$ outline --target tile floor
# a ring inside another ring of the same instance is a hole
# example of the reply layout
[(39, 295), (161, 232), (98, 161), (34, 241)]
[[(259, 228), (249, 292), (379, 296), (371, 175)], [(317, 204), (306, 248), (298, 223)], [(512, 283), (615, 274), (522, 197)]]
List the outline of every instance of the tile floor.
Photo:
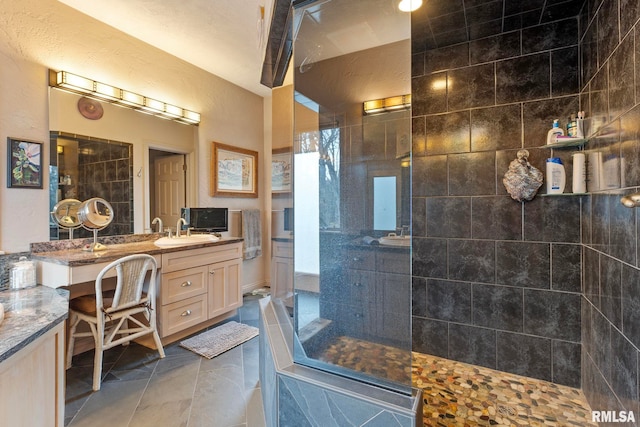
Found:
[[(101, 391), (92, 393), (91, 386), (93, 352), (74, 357), (74, 365), (67, 373), (65, 425), (72, 427), (131, 427), (136, 426), (169, 427), (173, 426), (260, 427), (265, 425), (258, 375), (258, 341), (257, 337), (211, 360), (200, 357), (174, 344), (165, 347), (166, 359), (159, 359), (157, 353), (136, 344), (106, 351)], [(423, 389), (424, 426), (450, 427), (501, 426), (590, 426), (590, 410), (580, 390), (413, 352), (411, 371), (413, 385)], [(325, 358), (335, 358), (333, 362), (357, 369), (381, 365), (374, 355), (382, 354), (385, 360), (393, 360), (393, 350), (349, 338), (338, 340), (325, 354)], [(231, 319), (254, 326), (258, 323), (258, 296), (247, 296), (237, 316)], [(396, 371), (404, 377), (408, 372)], [(357, 358), (346, 355), (357, 354)], [(357, 362), (359, 366), (348, 366)]]

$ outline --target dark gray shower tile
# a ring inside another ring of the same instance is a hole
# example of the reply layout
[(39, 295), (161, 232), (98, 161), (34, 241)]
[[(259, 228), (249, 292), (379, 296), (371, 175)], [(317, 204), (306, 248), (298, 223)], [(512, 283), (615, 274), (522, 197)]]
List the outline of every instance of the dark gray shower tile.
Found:
[(497, 62), (496, 65), (496, 100), (497, 104), (511, 103), (520, 101), (524, 101), (550, 97), (550, 68), (549, 53), (535, 54)]
[(594, 344), (593, 339), (593, 331), (591, 319), (591, 313), (592, 305), (590, 301), (583, 296), (581, 299), (581, 341), (583, 348), (583, 353), (587, 353), (591, 356), (593, 352), (593, 348)]
[(496, 189), (495, 176), (496, 172), (495, 159), (495, 152), (477, 152), (479, 153), (459, 154), (449, 155), (449, 194), (457, 196), (496, 195)]
[(599, 253), (584, 245), (583, 250), (583, 291), (586, 298), (597, 307), (600, 308), (600, 258)]
[(611, 348), (610, 344), (611, 330), (611, 324), (599, 311), (592, 307), (591, 314), (591, 325), (593, 329), (593, 340), (592, 357), (596, 365), (600, 370), (605, 378), (609, 381), (611, 372)]
[(418, 277), (412, 277), (412, 315), (415, 316), (426, 317), (426, 279)]
[(469, 43), (471, 64), (476, 64), (514, 57), (520, 55), (520, 31), (514, 31), (476, 40)]
[(436, 35), (449, 32), (453, 29), (464, 29), (465, 21), (465, 14), (463, 9), (455, 10), (452, 8), (447, 8), (446, 13), (441, 15), (436, 18), (430, 19), (430, 22), (432, 30)]
[(414, 117), (412, 120), (412, 154), (414, 157), (426, 155), (426, 133), (425, 124), (426, 120), (424, 116), (419, 117)]
[(540, 290), (524, 289), (524, 332), (538, 336), (575, 342), (580, 342), (581, 326), (580, 322), (581, 314), (581, 298), (579, 294)]
[[(548, 131), (552, 127), (554, 119), (561, 119), (569, 117), (572, 113), (576, 113), (579, 109), (579, 96), (565, 97), (558, 99), (543, 100), (523, 103), (524, 147), (539, 147), (545, 145)], [(545, 158), (549, 156), (549, 152), (547, 149), (544, 155)]]
[(427, 279), (427, 317), (439, 320), (462, 323), (470, 323), (471, 319), (471, 284), (445, 280)]
[(636, 0), (620, 0), (619, 3), (620, 10), (624, 12), (620, 14), (620, 34), (624, 37), (632, 28), (635, 23), (640, 17), (640, 1)]
[(434, 35), (435, 42), (438, 47), (444, 47), (461, 43), (466, 42), (468, 38), (467, 36), (467, 32), (465, 27), (453, 27), (453, 30), (442, 33), (438, 33)]
[(494, 330), (472, 326), (456, 324), (449, 324), (449, 358), (454, 360), (495, 369), (496, 365), (496, 331)]
[(411, 227), (412, 228), (411, 233), (413, 236), (426, 237), (426, 198), (414, 197), (412, 200), (411, 207), (412, 211), (411, 218), (412, 222)]
[(523, 289), (501, 286), (474, 284), (472, 288), (473, 324), (479, 326), (495, 329), (519, 332), (523, 332)]
[(551, 22), (569, 18), (576, 19), (575, 15), (580, 10), (584, 3), (584, 0), (563, 0), (558, 2), (547, 2), (541, 18), (541, 22)]
[(94, 169), (93, 174), (93, 182), (96, 183), (101, 183), (105, 181), (106, 174), (105, 169), (105, 162), (101, 162), (93, 164), (90, 166)]
[(449, 278), (459, 280), (474, 282), (495, 283), (495, 241), (471, 240), (449, 240)]
[(563, 341), (552, 341), (552, 349), (553, 353), (552, 360), (552, 382), (575, 388), (581, 388), (581, 347), (580, 343), (575, 343)]
[(545, 2), (544, 0), (505, 0), (504, 11), (506, 15), (515, 15), (530, 11), (535, 10), (541, 9)]
[(426, 51), (424, 55), (424, 70), (425, 74), (430, 74), (435, 72), (464, 67), (469, 65), (469, 45), (465, 43)]
[(609, 109), (610, 118), (612, 119), (627, 111), (634, 106), (635, 99), (634, 92), (634, 41), (633, 34), (629, 34), (620, 44), (614, 52), (609, 61)]
[(631, 187), (640, 185), (640, 104), (621, 117), (621, 128), (624, 129), (623, 134), (623, 141), (621, 145), (621, 158), (625, 165), (622, 177), (621, 187)]
[(559, 291), (575, 292), (577, 293), (581, 292), (581, 246), (577, 244), (552, 244), (551, 248), (552, 252), (552, 265), (551, 280), (551, 289)]
[(502, 23), (502, 19), (499, 19), (491, 21), (483, 22), (475, 24), (473, 22), (468, 26), (469, 40), (475, 40), (501, 34), (502, 33), (503, 27)]
[(412, 78), (412, 115), (415, 116), (445, 112), (446, 110), (446, 90), (439, 89), (437, 83), (434, 90), (434, 82), (446, 82), (446, 73), (443, 72)]
[(620, 405), (616, 397), (603, 377), (597, 367), (589, 357), (583, 357), (582, 361), (583, 371), (583, 376), (582, 387), (587, 400), (592, 408), (607, 408), (600, 410), (617, 411), (624, 409)]
[(611, 328), (611, 352), (612, 362), (611, 372), (612, 374), (611, 383), (613, 390), (625, 408), (629, 410), (637, 410), (639, 393), (638, 384), (638, 351), (617, 329)]
[(416, 352), (433, 355), (444, 358), (448, 357), (448, 323), (430, 319), (425, 319), (417, 317), (412, 317), (412, 350)]
[(430, 156), (414, 157), (412, 171), (412, 192), (414, 197), (439, 196), (446, 196), (448, 193), (448, 178), (447, 155), (439, 155), (437, 156)]
[(536, 337), (509, 332), (497, 331), (497, 369), (499, 370), (540, 379), (551, 381), (551, 340), (549, 339)]
[(453, 111), (471, 108), (495, 105), (495, 84), (494, 63), (485, 64), (456, 69), (448, 71), (447, 75), (448, 89), (448, 111)]
[(555, 97), (566, 95), (574, 94), (579, 92), (579, 78), (578, 55), (578, 46), (553, 51), (551, 54), (551, 80), (552, 96)]
[[(597, 44), (597, 25), (595, 21), (586, 26), (585, 25), (586, 30), (580, 46), (581, 46), (580, 51), (580, 86), (583, 87), (593, 78), (598, 69)], [(588, 109), (584, 111), (591, 112)]]
[(640, 270), (623, 264), (622, 267), (622, 297), (623, 325), (622, 329), (625, 335), (636, 347), (640, 347)]
[(539, 241), (573, 243), (580, 243), (580, 199), (577, 197), (538, 197), (533, 200), (524, 204), (525, 209), (524, 218), (524, 223), (525, 240), (530, 241)]
[(618, 35), (619, 30), (618, 7), (618, 0), (605, 0), (602, 2), (602, 6), (598, 11), (597, 15), (598, 43), (598, 56), (600, 66), (608, 58), (618, 44), (619, 40)]
[(522, 29), (522, 53), (527, 54), (576, 45), (578, 44), (578, 22), (576, 18), (562, 20)]
[(447, 278), (447, 243), (446, 239), (440, 239), (422, 238), (414, 237), (412, 240), (412, 272), (414, 276), (443, 278)]
[(471, 152), (481, 151), (494, 150), (514, 149), (522, 147), (522, 133), (521, 104), (512, 104), (503, 106), (484, 108), (471, 110)]
[(611, 196), (610, 206), (611, 210), (610, 217), (610, 240), (609, 253), (616, 258), (632, 265), (636, 265), (637, 240), (636, 233), (636, 210), (627, 208), (619, 202), (620, 194)]
[(607, 194), (597, 193), (591, 195), (592, 207), (591, 215), (592, 243), (593, 247), (606, 252), (609, 246), (609, 234), (610, 212), (609, 203), (610, 205), (611, 197)]
[(522, 238), (522, 204), (514, 200), (509, 196), (488, 196), (484, 197), (472, 197), (471, 236), (475, 239), (518, 240)]
[(431, 197), (426, 199), (427, 237), (467, 238), (471, 237), (471, 198)]
[(582, 198), (581, 215), (581, 239), (582, 244), (586, 245), (590, 245), (592, 242), (592, 229), (591, 225), (592, 215), (591, 216), (592, 197), (591, 196)]
[(116, 161), (116, 179), (122, 181), (130, 179), (131, 175), (131, 165), (129, 159), (121, 159)]
[[(470, 151), (470, 113), (468, 111), (429, 116), (426, 119), (426, 154), (431, 155), (454, 153), (462, 153)], [(453, 128), (457, 132), (451, 132)]]
[(594, 133), (598, 131), (602, 125), (608, 122), (609, 114), (608, 89), (608, 80), (607, 67), (603, 67), (596, 73), (590, 83), (590, 91), (589, 100), (591, 111), (587, 113), (587, 117), (592, 119), (590, 132)]
[(547, 289), (550, 287), (550, 245), (546, 243), (512, 242), (496, 242), (496, 267), (497, 277), (496, 282), (503, 285)]
[[(419, 77), (424, 75), (424, 52), (412, 48), (411, 65), (411, 77)], [(418, 51), (420, 53), (414, 53)]]

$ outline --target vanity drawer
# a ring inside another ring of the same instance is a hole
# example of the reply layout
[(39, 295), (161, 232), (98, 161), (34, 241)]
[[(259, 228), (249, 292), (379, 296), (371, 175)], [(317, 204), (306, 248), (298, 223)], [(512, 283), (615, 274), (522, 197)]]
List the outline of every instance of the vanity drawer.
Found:
[(162, 274), (162, 280), (160, 296), (161, 304), (164, 305), (176, 302), (188, 298), (203, 294), (207, 292), (207, 282), (208, 266), (196, 267), (190, 269), (171, 272)]
[(237, 258), (242, 258), (242, 242), (238, 243), (232, 243), (195, 249), (182, 250), (163, 254), (162, 259), (162, 270), (163, 274), (174, 271), (182, 270)]
[(159, 326), (161, 337), (166, 337), (207, 320), (207, 294), (200, 295), (160, 307), (162, 323)]
[(370, 250), (362, 249), (364, 250), (356, 249), (349, 249), (346, 253), (346, 261), (347, 267), (351, 269), (370, 270), (370, 271), (375, 270), (375, 252)]

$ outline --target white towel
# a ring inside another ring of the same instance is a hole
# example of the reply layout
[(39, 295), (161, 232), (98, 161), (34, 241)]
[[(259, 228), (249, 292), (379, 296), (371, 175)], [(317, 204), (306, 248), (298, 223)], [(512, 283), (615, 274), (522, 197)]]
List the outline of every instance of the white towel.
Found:
[(262, 247), (261, 232), (261, 214), (260, 210), (254, 209), (249, 210), (242, 210), (242, 236), (244, 240), (243, 247), (243, 259), (252, 259), (261, 256), (262, 252), (261, 245)]

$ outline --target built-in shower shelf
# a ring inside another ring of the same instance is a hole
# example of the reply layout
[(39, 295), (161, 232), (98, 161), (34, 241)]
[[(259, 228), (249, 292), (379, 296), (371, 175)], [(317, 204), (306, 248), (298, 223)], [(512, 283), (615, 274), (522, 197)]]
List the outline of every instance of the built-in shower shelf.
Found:
[(590, 194), (588, 193), (560, 193), (558, 194), (539, 194), (539, 196), (544, 197), (558, 197), (577, 196), (584, 196)]
[(566, 148), (577, 147), (582, 146), (587, 143), (587, 139), (583, 138), (562, 138), (561, 141), (555, 143), (549, 144), (545, 144), (539, 148)]

